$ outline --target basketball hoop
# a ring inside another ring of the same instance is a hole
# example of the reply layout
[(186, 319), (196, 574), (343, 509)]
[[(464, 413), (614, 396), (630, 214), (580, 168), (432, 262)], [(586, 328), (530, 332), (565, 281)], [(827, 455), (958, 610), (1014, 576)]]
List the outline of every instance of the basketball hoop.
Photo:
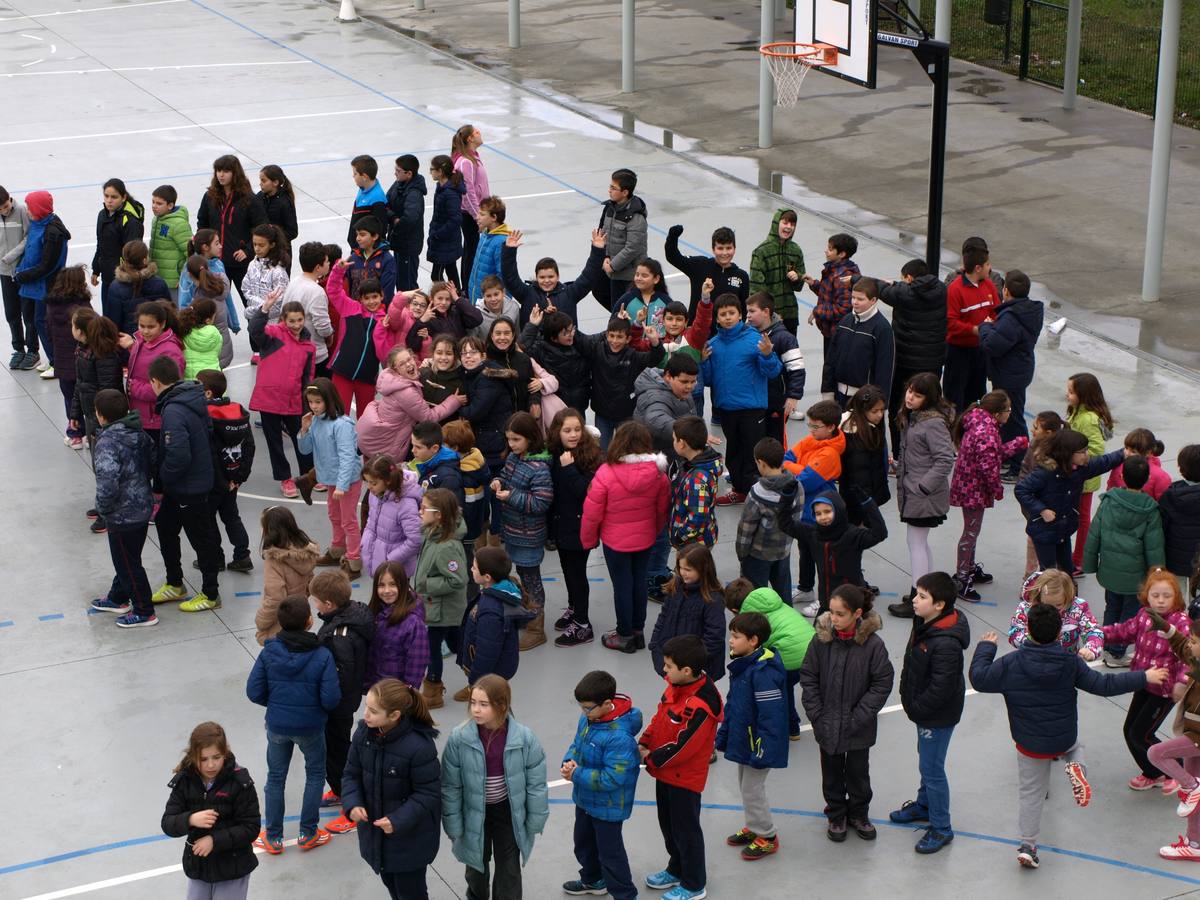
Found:
[(833, 45), (818, 43), (775, 42), (762, 45), (759, 52), (767, 62), (776, 88), (776, 105), (782, 108), (794, 107), (797, 103), (802, 83), (811, 68), (837, 63), (838, 51)]

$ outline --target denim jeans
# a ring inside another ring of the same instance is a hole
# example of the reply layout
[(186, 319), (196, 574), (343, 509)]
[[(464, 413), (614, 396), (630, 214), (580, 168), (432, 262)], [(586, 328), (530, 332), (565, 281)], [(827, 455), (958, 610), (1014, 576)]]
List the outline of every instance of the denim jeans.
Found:
[(613, 436), (617, 427), (621, 423), (607, 418), (596, 412), (594, 416), (596, 428), (600, 431), (599, 441), (602, 449), (606, 450)]
[(669, 526), (664, 525), (651, 548), (647, 566), (647, 579), (658, 577), (670, 577), (672, 573), (669, 564), (670, 546), (668, 534)]
[(696, 415), (703, 419), (706, 407), (704, 390), (705, 388), (702, 375), (698, 375), (696, 385), (692, 394), (692, 398), (696, 408)]
[[(1121, 594), (1105, 589), (1105, 604), (1102, 625), (1110, 625), (1123, 622), (1136, 616), (1140, 608), (1137, 594)], [(1112, 656), (1121, 657), (1126, 653), (1127, 644), (1109, 644), (1107, 648)]]
[(603, 551), (612, 584), (618, 634), (625, 637), (644, 630), (647, 607), (647, 594), (646, 575), (650, 549), (628, 552), (615, 550), (603, 544)]
[(265, 803), (266, 832), (269, 839), (282, 840), (284, 812), (284, 791), (294, 746), (299, 747), (305, 762), (305, 776), (299, 832), (300, 836), (311, 836), (318, 828), (321, 799), (325, 782), (326, 756), (325, 734), (323, 730), (310, 735), (289, 736), (275, 733), (267, 729), (267, 759), (268, 773), (264, 791)]
[(951, 833), (950, 800), (949, 782), (945, 772), (945, 764), (949, 743), (955, 726), (932, 728), (917, 726), (918, 754), (919, 769), (921, 780), (916, 799), (918, 805), (928, 810), (931, 828), (942, 833)]
[(791, 593), (790, 552), (789, 556), (779, 560), (768, 561), (748, 556), (741, 560), (741, 574), (752, 582), (756, 589), (769, 586), (778, 594), (785, 604), (791, 603)]

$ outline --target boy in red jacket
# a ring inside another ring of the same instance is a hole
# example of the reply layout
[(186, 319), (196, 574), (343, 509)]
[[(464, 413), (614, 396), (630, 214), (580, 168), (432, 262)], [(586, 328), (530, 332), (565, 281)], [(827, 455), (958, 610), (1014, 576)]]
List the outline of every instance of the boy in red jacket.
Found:
[(1000, 303), (996, 287), (990, 276), (991, 272), (988, 249), (976, 245), (965, 245), (963, 253), (963, 273), (952, 281), (947, 288), (947, 353), (943, 381), (943, 394), (960, 412), (981, 398), (987, 390), (986, 359), (980, 346), (979, 326), (990, 318)]

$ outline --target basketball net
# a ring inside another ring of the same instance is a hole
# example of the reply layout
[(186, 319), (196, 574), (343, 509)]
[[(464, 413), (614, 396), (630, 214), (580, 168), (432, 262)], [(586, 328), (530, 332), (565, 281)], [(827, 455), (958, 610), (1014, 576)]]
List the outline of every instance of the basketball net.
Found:
[(777, 42), (760, 46), (760, 53), (767, 61), (775, 86), (775, 102), (778, 107), (791, 108), (797, 104), (803, 81), (812, 68), (837, 61), (837, 49), (827, 44), (808, 44), (788, 42)]

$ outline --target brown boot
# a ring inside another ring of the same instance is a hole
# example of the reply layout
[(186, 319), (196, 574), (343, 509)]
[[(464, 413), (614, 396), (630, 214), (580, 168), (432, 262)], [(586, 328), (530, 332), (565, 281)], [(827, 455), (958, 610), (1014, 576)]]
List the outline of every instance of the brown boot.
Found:
[(427, 679), (423, 683), (421, 691), (429, 710), (440, 708), (444, 707), (444, 700), (445, 688), (443, 682), (433, 682)]
[(471, 689), (469, 685), (462, 688), (453, 695), (453, 699), (458, 702), (467, 702), (470, 698)]
[(519, 641), (519, 650), (524, 651), (532, 649), (546, 643), (547, 639), (544, 629), (544, 610), (540, 610), (534, 619), (527, 624), (521, 634)]
[(362, 564), (361, 559), (351, 559), (344, 557), (339, 561), (339, 566), (351, 580), (358, 578), (362, 573)]
[(301, 497), (307, 505), (313, 505), (312, 496), (314, 488), (317, 483), (315, 469), (311, 469), (296, 479), (295, 483)]
[(345, 554), (345, 548), (331, 545), (322, 556), (316, 560), (315, 566), (320, 567), (325, 567), (338, 566), (342, 558)]

